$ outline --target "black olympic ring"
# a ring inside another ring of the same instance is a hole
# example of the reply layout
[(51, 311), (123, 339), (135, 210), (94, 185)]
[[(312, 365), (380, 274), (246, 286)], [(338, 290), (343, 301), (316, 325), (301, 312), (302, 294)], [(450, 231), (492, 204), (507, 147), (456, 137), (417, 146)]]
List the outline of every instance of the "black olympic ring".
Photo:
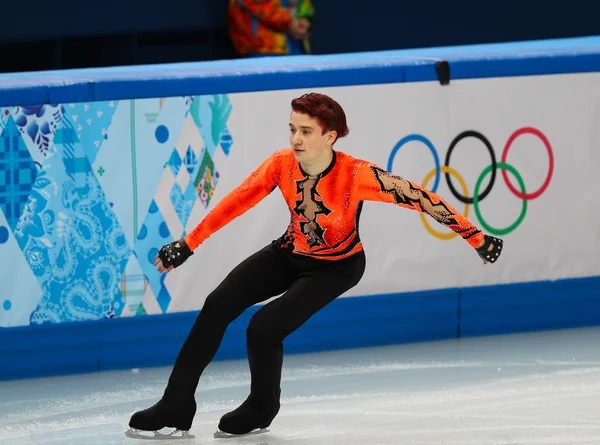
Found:
[[(478, 201), (482, 201), (491, 191), (495, 181), (497, 168), (495, 154), (492, 146), (488, 139), (482, 134), (476, 131), (470, 130), (466, 130), (457, 135), (450, 145), (446, 154), (445, 162), (445, 166), (449, 167), (450, 156), (457, 144), (463, 139), (469, 137), (473, 137), (484, 143), (490, 154), (492, 162), (491, 165), (491, 177), (489, 183), (482, 193), (478, 197)], [(455, 188), (452, 183), (451, 178), (449, 173), (445, 172), (446, 181), (451, 192), (460, 202), (467, 204), (473, 204), (474, 200), (473, 198), (466, 197), (460, 194)]]

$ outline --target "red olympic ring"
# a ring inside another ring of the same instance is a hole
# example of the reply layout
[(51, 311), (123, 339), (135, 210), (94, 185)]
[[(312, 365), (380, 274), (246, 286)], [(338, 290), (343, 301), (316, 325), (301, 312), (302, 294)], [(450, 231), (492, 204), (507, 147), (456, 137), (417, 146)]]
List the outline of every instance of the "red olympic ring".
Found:
[(524, 200), (532, 200), (540, 196), (545, 191), (549, 184), (554, 170), (554, 164), (553, 151), (550, 143), (546, 136), (542, 132), (535, 128), (529, 127), (523, 127), (513, 133), (508, 140), (503, 150), (501, 161), (503, 163), (507, 163), (506, 160), (510, 147), (516, 138), (524, 134), (531, 134), (537, 136), (544, 144), (547, 150), (549, 158), (549, 170), (545, 180), (541, 187), (534, 192), (528, 193), (523, 193), (516, 189), (511, 183), (508, 177), (506, 170), (502, 170), (502, 175), (507, 186), (514, 195)]

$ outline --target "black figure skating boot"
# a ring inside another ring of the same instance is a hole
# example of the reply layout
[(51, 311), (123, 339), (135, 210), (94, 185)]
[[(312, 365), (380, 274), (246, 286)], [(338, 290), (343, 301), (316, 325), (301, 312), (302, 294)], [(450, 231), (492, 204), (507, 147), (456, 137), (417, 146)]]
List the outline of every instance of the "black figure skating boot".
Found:
[[(185, 401), (176, 401), (163, 397), (160, 401), (150, 408), (134, 413), (131, 418), (129, 424), (130, 429), (125, 433), (129, 437), (144, 439), (153, 438), (195, 438), (189, 433), (197, 407), (194, 398), (189, 399)], [(164, 428), (175, 428), (175, 431), (168, 433), (162, 433), (158, 431)], [(148, 436), (148, 432), (153, 433)]]
[(265, 433), (280, 410), (280, 405), (279, 400), (268, 404), (262, 403), (251, 394), (238, 408), (222, 416), (218, 426), (218, 430), (214, 435), (215, 438), (229, 438), (244, 435)]

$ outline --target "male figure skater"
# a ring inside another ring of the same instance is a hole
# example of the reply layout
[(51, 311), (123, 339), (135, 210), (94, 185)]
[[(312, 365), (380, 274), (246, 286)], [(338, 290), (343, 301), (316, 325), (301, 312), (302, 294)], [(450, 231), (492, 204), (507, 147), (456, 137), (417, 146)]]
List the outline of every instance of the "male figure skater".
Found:
[(155, 263), (161, 273), (181, 266), (206, 239), (235, 218), (252, 208), (278, 187), (290, 210), (290, 222), (284, 234), (240, 263), (209, 295), (178, 356), (162, 398), (152, 407), (134, 414), (129, 423), (131, 430), (157, 431), (167, 426), (185, 432), (189, 431), (196, 411), (195, 392), (201, 375), (216, 353), (228, 325), (250, 306), (282, 294), (256, 312), (247, 328), (247, 347), (251, 379), (250, 394), (242, 405), (221, 418), (216, 437), (248, 434), (266, 429), (279, 412), (284, 339), (300, 327), (313, 315), (359, 282), (365, 269), (365, 256), (358, 229), (359, 216), (364, 201), (378, 201), (425, 213), (441, 224), (459, 234), (485, 263), (494, 263), (502, 252), (503, 240), (486, 235), (437, 195), (372, 163), (332, 149), (335, 142), (348, 134), (345, 111), (334, 99), (322, 94), (312, 93), (293, 99), (289, 126), (291, 147), (275, 152), (236, 188), (219, 201), (199, 225), (182, 239), (162, 246)]

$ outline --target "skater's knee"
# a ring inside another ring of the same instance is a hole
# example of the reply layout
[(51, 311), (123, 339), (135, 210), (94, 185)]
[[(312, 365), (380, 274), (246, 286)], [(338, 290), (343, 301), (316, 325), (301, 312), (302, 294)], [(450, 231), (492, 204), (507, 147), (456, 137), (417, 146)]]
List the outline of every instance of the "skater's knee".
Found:
[(216, 313), (219, 312), (226, 312), (231, 310), (233, 305), (232, 302), (232, 292), (225, 287), (226, 286), (221, 285), (215, 289), (209, 294), (204, 303), (203, 307), (203, 311), (212, 312)]
[(260, 318), (262, 318), (258, 312), (252, 318), (248, 326), (246, 331), (247, 339), (248, 343), (258, 343), (265, 344), (274, 343), (278, 341), (276, 333), (274, 332), (274, 328)]
[(212, 292), (206, 299), (203, 306), (202, 311), (207, 312), (215, 312), (219, 310), (219, 306), (221, 306), (222, 300), (219, 299), (219, 297), (216, 292)]
[(242, 299), (239, 298), (239, 293), (231, 292), (222, 286), (220, 286), (208, 295), (202, 307), (201, 314), (204, 320), (209, 319), (213, 322), (219, 322), (230, 323), (238, 317), (247, 307)]

